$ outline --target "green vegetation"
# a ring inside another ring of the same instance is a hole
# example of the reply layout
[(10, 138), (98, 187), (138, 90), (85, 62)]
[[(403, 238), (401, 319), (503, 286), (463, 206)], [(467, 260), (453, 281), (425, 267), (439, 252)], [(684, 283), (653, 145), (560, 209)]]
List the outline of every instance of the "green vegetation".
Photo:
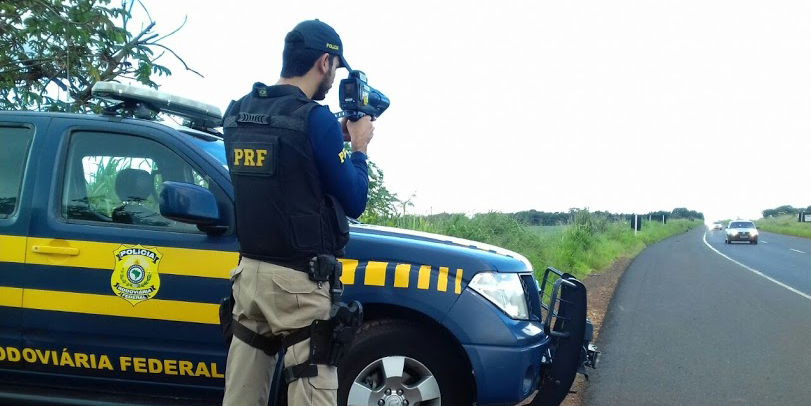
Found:
[(576, 210), (571, 213), (572, 220), (567, 225), (548, 227), (526, 226), (517, 221), (512, 214), (498, 213), (477, 214), (471, 218), (461, 214), (446, 214), (431, 216), (403, 216), (386, 219), (377, 224), (448, 235), (491, 244), (517, 252), (527, 257), (537, 272), (541, 272), (549, 266), (571, 273), (580, 278), (605, 268), (618, 258), (635, 256), (648, 245), (700, 225), (700, 221), (683, 219), (671, 220), (666, 224), (654, 222), (645, 222), (642, 230), (636, 236), (626, 221), (611, 221), (608, 217), (585, 210)]
[[(524, 255), (532, 264), (537, 274), (551, 266), (581, 278), (595, 271), (603, 270), (618, 258), (635, 256), (648, 245), (703, 224), (704, 214), (684, 208), (647, 213), (641, 216), (643, 223), (642, 230), (635, 235), (628, 221), (628, 215), (575, 209), (571, 209), (566, 213), (557, 212), (553, 213), (532, 210), (513, 213), (483, 213), (469, 217), (463, 214), (451, 214), (445, 213), (427, 216), (404, 215), (405, 208), (410, 206), (410, 200), (403, 201), (385, 188), (383, 173), (379, 168), (370, 166), (370, 191), (368, 209), (360, 219), (364, 223), (383, 225), (457, 237), (502, 247)], [(658, 221), (664, 215), (667, 219), (667, 225)]]
[[(538, 211), (534, 210), (522, 211), (510, 214), (522, 224), (533, 226), (553, 226), (566, 224), (572, 221), (572, 215), (579, 209), (571, 209), (567, 212), (548, 212)], [(676, 208), (671, 211), (658, 211), (646, 213), (634, 213), (645, 218), (650, 218), (656, 220), (660, 220), (664, 217), (668, 219), (678, 219), (701, 220), (705, 219), (703, 213), (683, 208)], [(592, 214), (604, 217), (613, 221), (622, 221), (632, 214), (612, 213), (601, 211), (597, 211)]]
[(539, 226), (524, 226), (529, 230), (541, 236), (558, 235), (563, 232), (566, 227), (563, 223), (559, 225)]
[(805, 212), (807, 213), (811, 212), (811, 206), (804, 208), (801, 207), (797, 208), (790, 205), (784, 205), (771, 209), (767, 209), (762, 211), (762, 215), (764, 219), (774, 217), (789, 215), (796, 215), (801, 212)]
[[(165, 39), (178, 31), (182, 26), (163, 36), (154, 31), (156, 24), (140, 1), (126, 0), (112, 4), (111, 0), (17, 0), (0, 2), (0, 109), (88, 112), (99, 112), (102, 106), (99, 101), (91, 98), (91, 87), (99, 81), (129, 79), (153, 88), (159, 85), (152, 80), (159, 76), (169, 76), (173, 72), (156, 62), (167, 53), (182, 63), (187, 70), (200, 75), (187, 66), (175, 51), (163, 44)], [(133, 11), (145, 14), (149, 21), (145, 26), (134, 26)]]
[(797, 221), (797, 215), (787, 214), (787, 215), (765, 218), (755, 222), (760, 230), (809, 238), (811, 238), (811, 223), (801, 223)]

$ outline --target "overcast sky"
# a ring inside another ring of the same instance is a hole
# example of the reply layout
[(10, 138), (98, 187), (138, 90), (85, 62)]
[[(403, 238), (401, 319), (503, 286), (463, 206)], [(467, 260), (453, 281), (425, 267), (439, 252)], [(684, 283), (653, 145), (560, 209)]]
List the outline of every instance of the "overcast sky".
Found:
[[(347, 60), (353, 68), (365, 71), (371, 85), (385, 93), (393, 103), (377, 123), (369, 157), (385, 171), (385, 185), (402, 197), (415, 196), (413, 210), (422, 213), (538, 210), (555, 211), (578, 207), (619, 212), (638, 212), (685, 207), (705, 212), (710, 219), (740, 217), (759, 218), (761, 210), (784, 204), (811, 205), (808, 181), (811, 117), (811, 2), (761, 1), (489, 1), (373, 2), (144, 0), (160, 32), (167, 33), (188, 16), (186, 28), (165, 41), (206, 78), (198, 78), (164, 56), (175, 75), (157, 80), (162, 90), (226, 108), (229, 101), (248, 92), (253, 82), (275, 83), (279, 76), (284, 35), (301, 20), (318, 18), (334, 27), (342, 38)], [(341, 69), (326, 102), (337, 112), (337, 81), (347, 74)]]

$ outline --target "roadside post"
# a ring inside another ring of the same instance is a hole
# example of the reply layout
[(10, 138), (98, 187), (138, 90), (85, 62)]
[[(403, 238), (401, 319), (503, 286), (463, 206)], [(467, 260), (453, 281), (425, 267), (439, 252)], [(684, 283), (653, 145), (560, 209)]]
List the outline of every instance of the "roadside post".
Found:
[(636, 214), (633, 214), (630, 219), (630, 223), (631, 227), (634, 231), (634, 235), (636, 236), (639, 230), (640, 231), (641, 231), (642, 225), (642, 217)]

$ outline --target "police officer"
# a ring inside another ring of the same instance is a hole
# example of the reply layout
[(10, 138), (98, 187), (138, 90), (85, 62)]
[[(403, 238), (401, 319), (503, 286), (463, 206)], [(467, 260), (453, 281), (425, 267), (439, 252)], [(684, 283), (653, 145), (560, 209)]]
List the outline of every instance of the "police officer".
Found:
[[(254, 84), (251, 92), (229, 106), (223, 123), (229, 169), (234, 187), (237, 228), (241, 257), (238, 267), (231, 271), (234, 322), (264, 337), (282, 337), (310, 326), (313, 320), (328, 320), (331, 306), (330, 283), (314, 281), (311, 274), (313, 257), (331, 258), (340, 253), (349, 238), (346, 216), (359, 217), (365, 208), (368, 194), (367, 146), (373, 135), (374, 127), (369, 116), (354, 122), (338, 121), (328, 108), (315, 102), (324, 99), (332, 85), (338, 68), (350, 69), (344, 58), (341, 39), (333, 28), (318, 20), (300, 22), (285, 38), (281, 77), (275, 85)], [(238, 338), (236, 334), (230, 345), (226, 368), (224, 406), (266, 405), (276, 358)], [(289, 405), (337, 405), (337, 367), (319, 364), (311, 367), (318, 372), (294, 375), (287, 392)], [(289, 347), (284, 358), (285, 367), (305, 365), (310, 355), (310, 343), (309, 338)], [(351, 142), (351, 155), (343, 151), (344, 140)]]

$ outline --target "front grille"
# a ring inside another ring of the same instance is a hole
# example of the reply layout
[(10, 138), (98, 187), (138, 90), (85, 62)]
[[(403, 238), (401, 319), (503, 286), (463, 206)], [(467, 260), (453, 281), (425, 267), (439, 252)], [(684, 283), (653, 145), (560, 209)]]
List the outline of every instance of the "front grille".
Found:
[(535, 321), (540, 321), (543, 319), (542, 310), (542, 304), (538, 285), (533, 275), (529, 274), (522, 274), (520, 277), (526, 298), (529, 312), (529, 319)]

